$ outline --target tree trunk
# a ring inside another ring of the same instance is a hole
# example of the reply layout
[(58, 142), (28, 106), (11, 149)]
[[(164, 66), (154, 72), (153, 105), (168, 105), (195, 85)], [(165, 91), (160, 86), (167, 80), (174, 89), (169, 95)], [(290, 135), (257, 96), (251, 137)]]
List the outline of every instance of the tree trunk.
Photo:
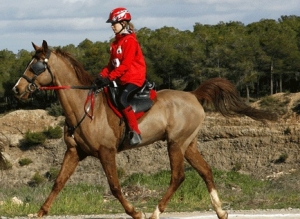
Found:
[(280, 91), (278, 92), (282, 92), (282, 74), (280, 72), (280, 77), (279, 81), (280, 79), (279, 83), (279, 87)]
[(250, 86), (246, 85), (246, 96), (247, 94), (246, 102), (249, 103), (250, 101), (250, 94), (249, 87)]
[(273, 95), (273, 61), (271, 61), (271, 65), (270, 70), (271, 74), (270, 79), (270, 85), (271, 95)]

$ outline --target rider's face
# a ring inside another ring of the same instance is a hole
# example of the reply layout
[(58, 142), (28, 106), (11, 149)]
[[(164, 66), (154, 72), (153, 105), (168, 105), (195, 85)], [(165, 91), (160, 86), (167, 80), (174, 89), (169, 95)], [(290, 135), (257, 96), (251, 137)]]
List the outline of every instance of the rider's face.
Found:
[(117, 34), (115, 33), (120, 33), (120, 31), (121, 31), (123, 27), (121, 23), (117, 22), (115, 23), (111, 23), (111, 27), (114, 33)]

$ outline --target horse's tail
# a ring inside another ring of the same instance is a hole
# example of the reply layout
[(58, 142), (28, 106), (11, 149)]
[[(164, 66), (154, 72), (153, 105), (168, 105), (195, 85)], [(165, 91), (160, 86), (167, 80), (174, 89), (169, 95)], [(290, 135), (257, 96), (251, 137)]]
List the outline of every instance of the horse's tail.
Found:
[(202, 105), (204, 104), (213, 105), (216, 110), (226, 117), (238, 115), (245, 115), (255, 120), (262, 121), (268, 120), (273, 121), (277, 121), (277, 114), (270, 112), (254, 108), (248, 105), (242, 100), (233, 84), (227, 80), (223, 78), (214, 78), (207, 80), (201, 84), (198, 88), (190, 93), (194, 94)]

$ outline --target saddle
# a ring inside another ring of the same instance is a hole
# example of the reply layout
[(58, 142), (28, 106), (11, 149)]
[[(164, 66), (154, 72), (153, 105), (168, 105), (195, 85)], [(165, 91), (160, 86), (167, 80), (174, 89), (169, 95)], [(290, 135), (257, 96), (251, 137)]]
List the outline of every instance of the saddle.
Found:
[[(154, 103), (154, 99), (156, 98), (155, 84), (153, 81), (152, 83), (146, 80), (143, 86), (140, 88), (129, 102), (132, 108), (135, 113), (137, 119), (139, 118), (147, 111), (152, 107)], [(121, 112), (121, 106), (119, 102), (118, 101), (119, 92), (119, 88), (115, 82), (114, 83), (113, 81), (112, 86), (108, 86), (104, 88), (104, 91), (106, 95), (108, 103), (111, 108), (119, 118), (122, 118), (123, 116)]]

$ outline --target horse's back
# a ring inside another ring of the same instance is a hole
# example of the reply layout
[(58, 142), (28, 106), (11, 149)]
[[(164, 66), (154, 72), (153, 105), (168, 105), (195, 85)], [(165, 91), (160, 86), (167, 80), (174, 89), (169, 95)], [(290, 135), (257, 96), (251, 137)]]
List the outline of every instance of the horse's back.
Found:
[[(142, 134), (146, 127), (147, 131), (149, 135), (154, 134), (160, 136), (168, 135), (169, 139), (177, 138), (180, 136), (186, 137), (195, 133), (199, 131), (201, 125), (205, 117), (205, 113), (203, 108), (195, 96), (189, 92), (180, 91), (174, 90), (170, 90), (166, 89), (157, 92), (157, 98), (153, 106), (142, 121)], [(155, 132), (157, 133), (150, 133)]]
[[(157, 101), (161, 104), (166, 104), (176, 106), (183, 110), (188, 109), (193, 111), (194, 110), (198, 112), (199, 113), (204, 113), (204, 110), (202, 106), (199, 102), (197, 98), (192, 93), (183, 91), (166, 89), (165, 90), (161, 90), (157, 92)], [(179, 110), (176, 107), (175, 110)], [(173, 109), (168, 109), (171, 110)]]

